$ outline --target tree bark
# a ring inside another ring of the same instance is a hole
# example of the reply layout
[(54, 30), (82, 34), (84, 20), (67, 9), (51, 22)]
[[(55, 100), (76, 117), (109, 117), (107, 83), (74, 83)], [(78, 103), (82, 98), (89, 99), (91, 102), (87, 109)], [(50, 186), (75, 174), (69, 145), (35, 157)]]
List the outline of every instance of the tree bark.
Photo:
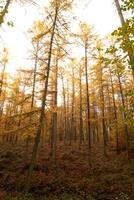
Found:
[(88, 75), (88, 71), (87, 56), (87, 41), (85, 41), (85, 65), (86, 79), (86, 96), (87, 100), (86, 98), (87, 102), (87, 119), (88, 131), (87, 129), (88, 133), (88, 143), (89, 157), (89, 161), (90, 163), (90, 158), (91, 154), (90, 156), (91, 152), (91, 130), (90, 115), (90, 105), (89, 94), (89, 90)]
[(54, 105), (53, 118), (53, 142), (52, 155), (54, 164), (56, 164), (56, 155), (57, 139), (57, 105), (58, 107), (57, 102), (58, 86), (58, 66), (59, 54), (59, 50), (58, 50), (56, 59), (55, 74), (55, 88), (54, 99), (54, 103), (53, 107)]
[(75, 85), (74, 80), (74, 69), (72, 65), (72, 109), (71, 113), (72, 111), (71, 116), (71, 125), (70, 140), (70, 146), (72, 143), (72, 139), (76, 138), (75, 137), (75, 128), (74, 113), (75, 99), (75, 87), (74, 83)]
[(115, 122), (116, 128), (115, 126), (116, 136), (116, 149), (118, 155), (119, 152), (119, 136), (118, 125), (117, 110), (115, 98), (115, 93), (113, 83), (111, 71), (111, 70), (109, 67), (110, 79), (112, 91), (112, 98), (114, 110), (114, 114)]
[(79, 124), (80, 122), (79, 136), (79, 145), (81, 145), (82, 144), (84, 140), (83, 133), (83, 126), (82, 111), (82, 82), (81, 77), (82, 79), (81, 74), (81, 67), (80, 65), (79, 74), (79, 86), (80, 94), (79, 92), (80, 100), (80, 105), (79, 112), (80, 120)]
[(7, 0), (4, 8), (2, 12), (1, 11), (0, 20), (0, 25), (4, 22), (4, 18), (6, 14), (8, 11), (9, 6), (11, 2), (11, 0)]
[(66, 96), (64, 82), (63, 75), (61, 75), (62, 80), (62, 84), (63, 96), (64, 110), (64, 144), (66, 144), (67, 138), (67, 114), (66, 101)]
[(117, 74), (119, 85), (121, 97), (121, 101), (123, 110), (123, 120), (125, 132), (126, 140), (126, 147), (128, 155), (128, 160), (129, 158), (129, 133), (127, 123), (127, 117), (125, 103), (123, 92), (122, 83), (121, 82), (121, 78), (119, 73), (117, 73)]
[(37, 130), (34, 144), (31, 160), (26, 181), (25, 190), (26, 194), (28, 192), (30, 188), (30, 184), (33, 170), (36, 159), (36, 157), (37, 153), (40, 140), (41, 130), (41, 125), (44, 118), (44, 114), (46, 101), (48, 85), (49, 76), (50, 72), (51, 60), (52, 54), (53, 42), (54, 38), (55, 30), (57, 19), (58, 12), (58, 8), (56, 6), (55, 11), (55, 15), (53, 25), (50, 41), (49, 53), (48, 56), (47, 73), (46, 79), (45, 82), (45, 86), (42, 99), (41, 112), (39, 121), (39, 125)]

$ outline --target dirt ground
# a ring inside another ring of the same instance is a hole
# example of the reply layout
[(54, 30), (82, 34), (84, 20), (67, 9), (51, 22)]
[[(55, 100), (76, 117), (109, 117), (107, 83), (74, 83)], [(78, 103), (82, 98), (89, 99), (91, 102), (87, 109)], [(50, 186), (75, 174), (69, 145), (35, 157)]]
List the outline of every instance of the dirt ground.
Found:
[(29, 164), (32, 147), (29, 151), (29, 156), (27, 159), (26, 156), (25, 145), (17, 145), (13, 146), (5, 144), (6, 145), (0, 144), (0, 200), (134, 200), (134, 161), (128, 161), (125, 152), (123, 152), (117, 156), (115, 151), (108, 151), (108, 157), (103, 157), (103, 150), (101, 147), (97, 148), (93, 147), (90, 159), (90, 165), (88, 162), (88, 152), (85, 146), (81, 147), (81, 149), (78, 148), (78, 145), (68, 146), (59, 145), (57, 152), (57, 161), (56, 165), (53, 164), (51, 159), (49, 147), (46, 145), (40, 148), (38, 155), (37, 161), (35, 166), (32, 178), (30, 193), (28, 196), (24, 196), (22, 192), (24, 188), (27, 171)]

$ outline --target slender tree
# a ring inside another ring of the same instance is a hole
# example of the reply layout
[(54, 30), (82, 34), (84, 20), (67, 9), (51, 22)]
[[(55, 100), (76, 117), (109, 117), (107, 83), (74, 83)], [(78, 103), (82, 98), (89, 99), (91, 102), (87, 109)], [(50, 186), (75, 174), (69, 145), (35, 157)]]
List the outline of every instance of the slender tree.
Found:
[(30, 165), (26, 181), (25, 192), (28, 192), (30, 187), (31, 178), (34, 166), (36, 159), (37, 152), (39, 143), (40, 142), (41, 128), (41, 124), (42, 124), (44, 119), (44, 115), (46, 100), (48, 87), (49, 77), (50, 72), (51, 64), (52, 55), (53, 47), (55, 32), (57, 24), (58, 15), (64, 10), (67, 10), (68, 6), (69, 8), (71, 4), (71, 2), (67, 1), (67, 0), (63, 2), (62, 0), (52, 0), (50, 3), (50, 4), (53, 8), (54, 15), (53, 18), (53, 22), (51, 31), (50, 35), (50, 39), (48, 55), (47, 70), (45, 81), (45, 85), (42, 98), (41, 111), (39, 119), (39, 125), (36, 134), (33, 150)]

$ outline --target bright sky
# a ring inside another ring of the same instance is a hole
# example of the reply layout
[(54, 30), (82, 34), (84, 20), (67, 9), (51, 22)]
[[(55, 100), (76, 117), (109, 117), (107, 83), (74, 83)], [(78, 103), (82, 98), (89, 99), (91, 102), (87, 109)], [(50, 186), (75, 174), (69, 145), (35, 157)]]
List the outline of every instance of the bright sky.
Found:
[[(38, 6), (28, 5), (24, 8), (25, 7), (20, 6), (19, 7), (17, 3), (13, 3), (10, 7), (9, 13), (7, 17), (9, 18), (7, 19), (13, 21), (14, 25), (14, 27), (9, 27), (5, 25), (2, 27), (3, 31), (2, 31), (1, 35), (4, 40), (4, 46), (10, 49), (10, 54), (11, 60), (9, 66), (10, 66), (10, 70), (14, 71), (16, 67), (17, 68), (21, 66), (22, 67), (27, 65), (28, 51), (26, 50), (30, 48), (30, 41), (27, 35), (27, 31), (32, 25), (34, 20), (35, 20), (39, 19), (41, 15), (40, 16), (41, 11)], [(85, 20), (90, 24), (94, 26), (97, 33), (101, 35), (101, 37), (103, 37), (114, 30), (115, 29), (120, 25), (120, 23), (115, 7), (113, 3), (113, 0), (77, 0), (78, 2), (78, 6), (75, 10), (75, 14), (80, 21)], [(44, 1), (45, 0), (38, 0), (38, 4), (42, 6)]]

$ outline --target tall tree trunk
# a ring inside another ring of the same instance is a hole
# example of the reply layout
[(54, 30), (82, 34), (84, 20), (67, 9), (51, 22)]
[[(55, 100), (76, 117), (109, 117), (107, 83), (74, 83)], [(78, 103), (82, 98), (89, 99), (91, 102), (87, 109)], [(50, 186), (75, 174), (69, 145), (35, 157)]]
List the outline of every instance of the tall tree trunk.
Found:
[(58, 86), (58, 64), (59, 54), (59, 50), (58, 50), (56, 59), (55, 74), (55, 88), (54, 99), (54, 103), (53, 107), (54, 105), (53, 118), (53, 142), (52, 155), (54, 164), (56, 164), (56, 155), (57, 139), (57, 102)]
[(88, 143), (89, 157), (89, 161), (90, 163), (90, 158), (91, 154), (90, 156), (91, 152), (91, 129), (90, 114), (90, 105), (89, 94), (89, 90), (88, 75), (88, 70), (87, 55), (87, 40), (85, 43), (85, 65), (86, 79), (86, 89), (87, 103), (87, 118), (88, 132)]
[(94, 129), (93, 134), (93, 141), (94, 143), (98, 143), (99, 142), (98, 129), (98, 115), (96, 109), (96, 103), (94, 98), (93, 105), (94, 116), (94, 120), (93, 131)]
[(102, 121), (103, 135), (104, 149), (104, 155), (107, 156), (106, 145), (107, 147), (107, 142), (106, 131), (105, 118), (105, 112), (104, 101), (104, 97), (103, 86), (101, 86), (101, 96), (102, 106), (101, 104), (102, 108), (101, 111), (102, 109)]
[(108, 103), (108, 107), (107, 111), (109, 114), (109, 118), (107, 120), (107, 143), (110, 143), (111, 137), (112, 128), (111, 127), (112, 122), (111, 115), (112, 111), (111, 104), (110, 91), (109, 84), (107, 84), (107, 91)]
[(121, 99), (122, 106), (123, 110), (123, 120), (125, 132), (126, 140), (126, 147), (128, 155), (128, 160), (129, 158), (129, 135), (127, 123), (127, 117), (125, 103), (123, 92), (123, 90), (121, 80), (120, 74), (118, 73), (117, 75), (119, 84)]
[[(23, 102), (22, 103), (20, 106), (19, 116), (20, 114), (19, 118), (18, 123), (18, 128), (22, 127), (21, 126), (22, 119), (23, 107), (24, 107)], [(23, 90), (23, 94), (25, 95), (25, 86), (24, 84)], [(18, 140), (18, 134), (16, 132), (16, 143)], [(24, 100), (24, 95), (23, 97), (22, 101)]]
[(82, 82), (81, 78), (82, 80), (81, 73), (81, 67), (80, 65), (79, 72), (79, 88), (80, 92), (79, 90), (80, 94), (79, 92), (80, 102), (80, 106), (79, 110), (80, 122), (79, 137), (79, 145), (81, 145), (82, 144), (84, 140), (83, 131), (83, 126), (82, 111)]
[(69, 82), (67, 78), (67, 138), (70, 142), (70, 134), (71, 130), (70, 125), (70, 100), (69, 87)]
[(105, 105), (104, 92), (103, 79), (102, 75), (103, 77), (102, 72), (102, 67), (100, 63), (100, 89), (101, 101), (101, 105), (102, 119), (102, 126), (103, 136), (104, 150), (104, 155), (107, 156), (107, 152), (106, 148), (107, 144), (107, 135), (106, 131), (105, 116)]
[(31, 160), (26, 181), (25, 190), (26, 194), (28, 192), (30, 188), (30, 184), (33, 170), (36, 159), (36, 157), (37, 153), (40, 140), (41, 130), (41, 125), (43, 121), (44, 117), (45, 106), (46, 102), (47, 93), (49, 77), (50, 72), (51, 60), (52, 55), (53, 43), (55, 31), (56, 24), (57, 20), (58, 13), (58, 9), (56, 6), (55, 10), (55, 14), (52, 30), (50, 41), (49, 53), (48, 56), (47, 73), (46, 79), (45, 82), (45, 86), (42, 99), (41, 112), (39, 121), (39, 125), (37, 130), (34, 144)]
[(115, 98), (115, 93), (113, 83), (111, 71), (111, 70), (109, 67), (110, 79), (112, 91), (112, 98), (114, 110), (115, 125), (116, 137), (116, 149), (118, 155), (119, 152), (119, 138), (118, 123), (117, 110)]
[(74, 116), (74, 111), (75, 97), (75, 87), (74, 83), (75, 85), (74, 80), (74, 69), (72, 66), (72, 111), (71, 116), (72, 114), (71, 119), (71, 125), (70, 140), (70, 146), (72, 142), (72, 139), (74, 139), (75, 133), (75, 123), (74, 119), (75, 121)]
[[(35, 55), (35, 61), (34, 65), (33, 78), (32, 93), (31, 106), (30, 110), (31, 109), (32, 112), (34, 105), (35, 93), (36, 79), (37, 66), (38, 62), (38, 57), (39, 45), (39, 41), (37, 41), (37, 43)], [(26, 158), (27, 158), (29, 147), (30, 136), (29, 133), (28, 133), (26, 141)], [(32, 121), (32, 115), (30, 115), (29, 121), (30, 125)]]
[(64, 110), (64, 144), (66, 144), (67, 138), (67, 114), (66, 101), (66, 96), (64, 82), (63, 75), (61, 75), (62, 81), (62, 86), (63, 96)]
[(120, 6), (119, 0), (114, 0), (118, 13), (122, 26), (125, 22), (125, 20)]
[(34, 106), (35, 92), (36, 78), (37, 67), (38, 61), (38, 57), (39, 45), (39, 41), (37, 41), (36, 52), (35, 53), (35, 57), (34, 70), (33, 82), (32, 89), (32, 95), (31, 106), (31, 110), (32, 110)]

